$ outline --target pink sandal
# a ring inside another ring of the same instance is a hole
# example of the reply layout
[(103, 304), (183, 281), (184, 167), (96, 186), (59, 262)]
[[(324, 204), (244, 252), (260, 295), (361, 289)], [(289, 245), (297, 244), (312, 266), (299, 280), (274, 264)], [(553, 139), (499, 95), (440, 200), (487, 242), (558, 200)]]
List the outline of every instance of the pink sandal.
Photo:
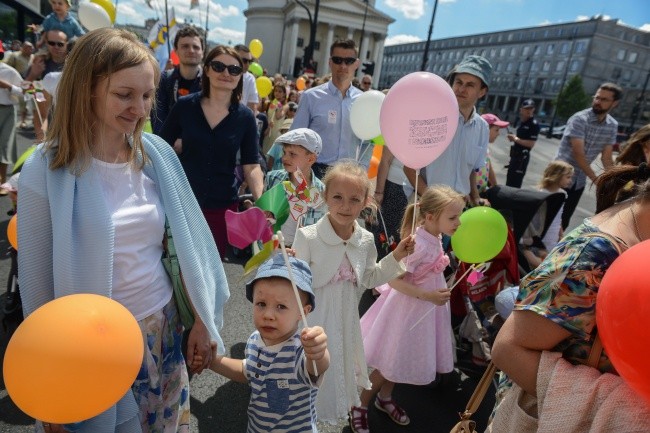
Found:
[(391, 398), (385, 400), (381, 398), (377, 395), (376, 399), (374, 404), (377, 409), (386, 413), (390, 417), (392, 421), (399, 425), (403, 425), (404, 426), (409, 424), (410, 420), (408, 416), (404, 410)]
[(369, 433), (368, 420), (368, 410), (357, 406), (353, 406), (349, 413), (349, 424), (351, 428), (354, 433)]

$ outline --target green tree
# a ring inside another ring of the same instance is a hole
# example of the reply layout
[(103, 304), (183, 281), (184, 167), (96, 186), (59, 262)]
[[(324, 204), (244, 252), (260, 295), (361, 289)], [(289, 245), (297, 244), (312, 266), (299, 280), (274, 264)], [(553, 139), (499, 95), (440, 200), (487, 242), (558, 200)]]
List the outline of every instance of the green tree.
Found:
[(576, 112), (586, 108), (590, 105), (591, 97), (585, 92), (582, 80), (579, 75), (575, 75), (568, 82), (558, 95), (554, 102), (556, 109), (557, 118), (567, 119)]

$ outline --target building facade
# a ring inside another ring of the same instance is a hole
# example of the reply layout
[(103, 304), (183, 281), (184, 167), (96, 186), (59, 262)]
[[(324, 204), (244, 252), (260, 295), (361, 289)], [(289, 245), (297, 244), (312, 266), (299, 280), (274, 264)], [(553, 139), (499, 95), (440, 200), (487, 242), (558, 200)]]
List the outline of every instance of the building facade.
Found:
[[(378, 77), (384, 55), (384, 41), (386, 37), (388, 25), (395, 21), (391, 17), (375, 9), (375, 0), (343, 0), (325, 1), (305, 0), (301, 2), (309, 9), (313, 19), (318, 2), (318, 16), (315, 37), (313, 60), (317, 76), (328, 73), (329, 46), (337, 39), (353, 39), (359, 47), (359, 56), (362, 62), (375, 62), (374, 85), (378, 83)], [(243, 12), (247, 19), (245, 42), (247, 46), (252, 39), (260, 39), (264, 45), (264, 51), (259, 61), (271, 74), (279, 72), (293, 78), (301, 71), (305, 48), (308, 46), (310, 37), (310, 18), (306, 10), (293, 0), (248, 0), (248, 9)], [(361, 66), (358, 73), (361, 74)]]
[(34, 38), (33, 33), (26, 33), (27, 26), (33, 24), (40, 24), (44, 18), (41, 14), (41, 0), (3, 0), (0, 4), (0, 40), (7, 42), (16, 39), (22, 41), (28, 40), (34, 42)]
[[(523, 99), (532, 98), (537, 104), (537, 119), (548, 124), (553, 116), (554, 100), (567, 81), (574, 75), (580, 75), (586, 92), (593, 94), (602, 82), (614, 82), (625, 90), (619, 106), (612, 113), (623, 129), (629, 126), (636, 117), (636, 127), (650, 121), (650, 109), (642, 96), (650, 91), (647, 87), (650, 74), (650, 33), (596, 16), (589, 20), (569, 23), (517, 29), (431, 41), (426, 70), (443, 77), (464, 57), (471, 54), (482, 55), (490, 61), (493, 67), (493, 76), (488, 97), (480, 103), (480, 108), (511, 121), (516, 119), (520, 103)], [(420, 69), (425, 45), (424, 41), (385, 47), (379, 83), (380, 88), (388, 88), (404, 75)]]

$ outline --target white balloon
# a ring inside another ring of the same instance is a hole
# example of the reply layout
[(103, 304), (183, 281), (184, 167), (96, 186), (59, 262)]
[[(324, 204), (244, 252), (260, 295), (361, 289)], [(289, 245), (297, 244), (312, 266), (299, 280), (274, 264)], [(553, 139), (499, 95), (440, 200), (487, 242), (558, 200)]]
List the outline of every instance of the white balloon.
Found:
[(353, 103), (350, 110), (350, 120), (352, 129), (356, 136), (363, 140), (369, 140), (381, 135), (380, 122), (380, 114), (381, 108), (385, 95), (380, 91), (374, 90), (370, 90), (357, 97)]
[(79, 4), (78, 13), (79, 20), (83, 26), (90, 31), (111, 26), (111, 22), (110, 17), (104, 8), (95, 3), (85, 2)]

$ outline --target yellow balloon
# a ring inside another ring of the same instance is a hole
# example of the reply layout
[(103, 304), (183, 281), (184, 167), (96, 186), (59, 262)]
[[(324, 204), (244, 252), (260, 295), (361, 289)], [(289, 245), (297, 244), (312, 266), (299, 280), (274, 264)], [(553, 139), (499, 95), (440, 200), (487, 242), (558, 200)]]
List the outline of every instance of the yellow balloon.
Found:
[(265, 76), (261, 76), (256, 79), (256, 87), (258, 91), (259, 96), (263, 98), (269, 95), (273, 88), (273, 84), (269, 78)]
[(112, 406), (129, 391), (142, 365), (144, 350), (143, 336), (136, 319), (125, 307), (107, 297), (94, 294), (76, 294), (58, 298), (40, 307), (25, 319), (15, 332), (8, 344), (4, 359), (3, 373), (7, 392), (16, 405), (25, 413), (38, 420), (59, 424), (79, 422), (100, 414)]
[(18, 250), (17, 233), (17, 214), (15, 214), (10, 220), (7, 227), (7, 237), (10, 244), (15, 250)]
[(263, 46), (262, 42), (258, 39), (253, 39), (249, 44), (249, 48), (253, 57), (258, 58), (260, 58), (263, 52)]
[(116, 15), (116, 8), (114, 4), (109, 0), (91, 0), (91, 2), (96, 4), (102, 7), (108, 14), (110, 18), (111, 23), (113, 24), (115, 23)]

